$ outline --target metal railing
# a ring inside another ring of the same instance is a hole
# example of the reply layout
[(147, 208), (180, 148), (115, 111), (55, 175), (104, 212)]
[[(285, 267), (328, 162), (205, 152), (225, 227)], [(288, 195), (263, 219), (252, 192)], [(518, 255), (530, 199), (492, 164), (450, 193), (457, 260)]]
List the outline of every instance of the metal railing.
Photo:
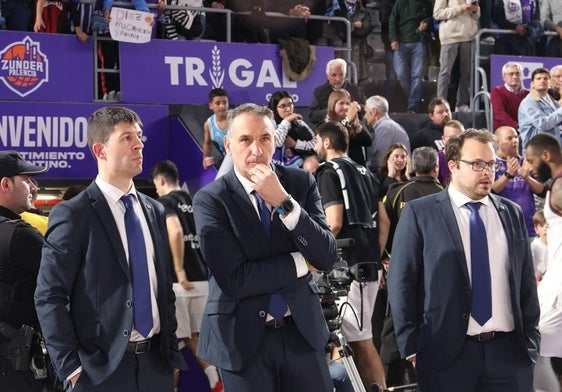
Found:
[[(352, 48), (351, 39), (351, 33), (352, 27), (351, 23), (348, 19), (341, 17), (331, 17), (316, 15), (310, 15), (306, 20), (316, 20), (333, 23), (343, 23), (346, 28), (346, 38), (345, 45), (340, 47), (334, 47), (334, 52), (343, 52), (343, 58), (348, 64), (348, 68), (351, 72), (346, 73), (348, 80), (352, 83), (357, 83), (358, 79), (358, 73), (356, 64), (351, 59), (351, 52)], [(166, 5), (166, 9), (175, 10), (180, 10), (199, 11), (209, 13), (224, 14), (226, 19), (226, 43), (232, 42), (232, 21), (233, 15), (247, 15), (251, 13), (247, 12), (238, 13), (228, 9), (221, 9), (205, 7)], [(99, 83), (98, 78), (98, 74), (102, 72), (111, 73), (120, 73), (119, 69), (107, 69), (98, 67), (98, 54), (97, 52), (98, 40), (109, 40), (110, 38), (93, 35), (94, 43), (94, 92), (95, 96), (94, 101), (100, 101), (101, 99), (97, 98)], [(272, 12), (265, 12), (266, 17), (303, 20), (301, 17)], [(113, 3), (114, 7), (132, 8), (132, 4), (129, 2), (118, 1)], [(147, 4), (152, 11), (158, 9), (158, 4)], [(96, 0), (81, 0), (80, 2), (86, 4), (94, 4)]]

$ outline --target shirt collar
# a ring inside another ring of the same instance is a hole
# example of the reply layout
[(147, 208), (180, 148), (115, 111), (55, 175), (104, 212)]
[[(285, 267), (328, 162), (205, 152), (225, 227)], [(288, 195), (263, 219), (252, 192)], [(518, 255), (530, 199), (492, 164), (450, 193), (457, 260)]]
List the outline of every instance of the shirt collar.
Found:
[(483, 198), (479, 200), (474, 200), (469, 197), (465, 195), (455, 188), (452, 182), (448, 187), (449, 196), (452, 202), (455, 207), (460, 208), (466, 204), (470, 202), (480, 202), (487, 206), (491, 206), (491, 201), (488, 195)]
[(237, 178), (240, 182), (244, 189), (246, 193), (246, 194), (250, 195), (254, 190), (254, 188), (252, 182), (240, 174), (236, 168), (234, 168), (234, 172)]
[[(103, 180), (100, 176), (97, 176), (95, 180), (96, 185), (100, 188), (101, 192), (110, 203), (117, 204), (120, 200), (120, 198), (124, 195), (123, 191), (116, 187)], [(135, 188), (133, 184), (130, 190), (125, 194), (132, 194), (138, 201), (138, 196)]]

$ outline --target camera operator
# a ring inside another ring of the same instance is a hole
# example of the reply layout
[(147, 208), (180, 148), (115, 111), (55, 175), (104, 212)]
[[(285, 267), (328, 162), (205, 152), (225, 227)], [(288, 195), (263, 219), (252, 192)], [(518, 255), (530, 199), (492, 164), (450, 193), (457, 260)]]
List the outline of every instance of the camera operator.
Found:
[[(47, 169), (27, 162), (15, 151), (0, 151), (0, 384), (3, 392), (44, 391), (47, 383), (45, 378), (36, 379), (36, 374), (30, 368), (31, 361), (36, 359), (31, 351), (33, 349), (32, 340), (38, 336), (30, 327), (38, 331), (38, 321), (33, 299), (40, 262), (43, 239), (38, 230), (22, 220), (19, 214), (32, 207), (32, 192), (37, 189), (29, 177), (43, 172)], [(39, 349), (40, 362), (34, 364), (42, 372), (45, 368), (45, 361)]]
[(372, 332), (371, 319), (378, 290), (378, 277), (382, 274), (379, 269), (381, 252), (386, 242), (389, 228), (389, 220), (384, 207), (380, 201), (380, 185), (375, 177), (362, 166), (352, 161), (346, 154), (349, 140), (347, 131), (339, 123), (327, 122), (320, 125), (317, 129), (315, 150), (320, 160), (324, 162), (316, 171), (317, 181), (327, 220), (331, 230), (337, 238), (352, 238), (356, 245), (351, 249), (344, 249), (344, 257), (348, 262), (351, 270), (360, 263), (367, 276), (360, 282), (356, 280), (352, 282), (347, 301), (352, 307), (344, 310), (342, 325), (342, 331), (350, 345), (358, 371), (367, 390), (375, 383), (385, 387), (384, 371), (378, 354), (372, 340)]

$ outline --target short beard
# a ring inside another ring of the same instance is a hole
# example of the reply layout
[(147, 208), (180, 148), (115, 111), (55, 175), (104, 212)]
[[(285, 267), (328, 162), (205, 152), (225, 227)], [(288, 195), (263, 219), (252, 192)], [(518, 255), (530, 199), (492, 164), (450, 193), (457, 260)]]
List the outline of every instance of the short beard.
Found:
[(543, 161), (541, 159), (541, 161), (537, 169), (536, 177), (537, 181), (543, 183), (547, 181), (552, 178), (552, 171), (550, 167)]

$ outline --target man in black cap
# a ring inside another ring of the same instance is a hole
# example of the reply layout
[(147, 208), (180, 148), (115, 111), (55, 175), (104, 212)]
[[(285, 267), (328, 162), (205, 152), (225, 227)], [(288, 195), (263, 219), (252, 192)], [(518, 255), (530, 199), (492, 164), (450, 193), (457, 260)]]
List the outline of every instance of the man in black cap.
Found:
[[(41, 355), (40, 349), (34, 358), (33, 346), (30, 350), (17, 351), (19, 347), (28, 345), (28, 341), (23, 338), (26, 325), (38, 331), (38, 321), (33, 299), (40, 262), (43, 239), (40, 233), (32, 226), (22, 220), (19, 214), (32, 207), (32, 192), (36, 191), (36, 187), (31, 180), (31, 176), (45, 172), (46, 168), (34, 165), (26, 161), (16, 151), (0, 151), (0, 384), (4, 392), (43, 391), (46, 385), (45, 363), (35, 362), (34, 370), (30, 367), (32, 359)], [(31, 330), (27, 329), (29, 337)]]

